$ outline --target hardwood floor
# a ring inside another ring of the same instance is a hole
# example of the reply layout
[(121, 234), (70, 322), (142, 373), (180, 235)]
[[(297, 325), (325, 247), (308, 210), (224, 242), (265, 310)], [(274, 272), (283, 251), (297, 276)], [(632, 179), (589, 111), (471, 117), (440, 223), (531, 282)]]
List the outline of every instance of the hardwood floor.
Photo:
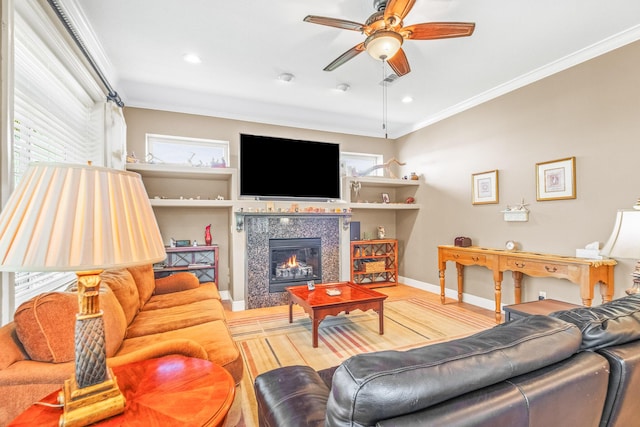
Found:
[[(378, 288), (375, 290), (389, 296), (386, 301), (390, 301), (404, 299), (412, 297), (416, 297), (427, 298), (436, 301), (440, 301), (440, 296), (436, 294), (402, 284), (398, 284), (397, 286)], [(288, 305), (270, 307), (244, 310), (233, 312), (230, 307), (231, 305), (230, 301), (226, 300), (222, 302), (228, 320), (249, 318), (255, 316), (279, 313), (288, 313)], [(447, 298), (445, 304), (458, 304), (467, 309), (474, 312), (491, 318), (495, 318), (494, 312), (468, 303), (458, 303), (456, 300)], [(302, 311), (299, 306), (294, 306), (294, 310), (298, 310)]]

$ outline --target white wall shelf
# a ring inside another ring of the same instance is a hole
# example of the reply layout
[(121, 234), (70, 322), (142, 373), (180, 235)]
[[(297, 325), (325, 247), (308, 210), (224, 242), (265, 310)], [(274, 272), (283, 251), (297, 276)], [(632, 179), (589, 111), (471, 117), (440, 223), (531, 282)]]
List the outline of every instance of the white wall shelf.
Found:
[(230, 181), (235, 175), (238, 169), (232, 168), (217, 168), (197, 167), (176, 165), (158, 164), (134, 163), (127, 163), (126, 169), (140, 174), (144, 177), (163, 178), (188, 179), (196, 179), (215, 180)]

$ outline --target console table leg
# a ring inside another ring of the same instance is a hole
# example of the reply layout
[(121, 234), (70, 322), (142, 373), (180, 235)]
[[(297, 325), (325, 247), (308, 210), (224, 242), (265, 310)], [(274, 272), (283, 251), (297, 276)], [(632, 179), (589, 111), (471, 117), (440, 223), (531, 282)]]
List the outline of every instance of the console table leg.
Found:
[(439, 271), (440, 292), (440, 296), (441, 302), (443, 305), (445, 302), (445, 269), (441, 267)]
[(464, 265), (457, 263), (456, 262), (457, 274), (458, 296), (458, 302), (462, 302), (463, 289), (464, 275)]
[(378, 310), (379, 320), (379, 334), (382, 335), (384, 334), (384, 319), (383, 306), (383, 302), (380, 302), (380, 305)]
[(495, 283), (495, 315), (496, 323), (500, 323), (501, 321), (501, 281), (496, 280)]
[(518, 271), (512, 271), (512, 275), (514, 282), (514, 292), (515, 304), (520, 304), (521, 302), (521, 293), (522, 283), (523, 273)]

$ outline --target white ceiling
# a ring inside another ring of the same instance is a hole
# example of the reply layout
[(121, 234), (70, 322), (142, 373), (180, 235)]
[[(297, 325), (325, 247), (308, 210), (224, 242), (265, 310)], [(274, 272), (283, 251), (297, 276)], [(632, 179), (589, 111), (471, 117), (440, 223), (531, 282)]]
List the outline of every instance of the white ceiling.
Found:
[[(160, 109), (359, 135), (383, 137), (383, 114), (382, 63), (363, 53), (332, 72), (323, 71), (324, 67), (345, 51), (364, 40), (361, 33), (303, 22), (307, 14), (340, 18), (363, 23), (374, 12), (372, 0), (227, 0), (64, 0), (88, 23), (89, 33), (78, 20), (90, 47), (96, 41), (103, 53), (94, 50), (94, 56), (127, 106)], [(640, 39), (640, 0), (418, 0), (403, 24), (443, 21), (476, 22), (476, 29), (471, 37), (438, 40), (406, 41), (403, 46), (413, 71), (388, 86), (388, 135), (395, 138), (571, 66), (636, 40)], [(197, 65), (186, 63), (182, 58), (187, 53), (197, 53), (203, 60)], [(283, 72), (295, 74), (295, 79), (289, 84), (279, 81), (278, 76)], [(351, 86), (347, 93), (334, 90), (342, 82)], [(415, 100), (408, 104), (400, 102), (406, 95)]]

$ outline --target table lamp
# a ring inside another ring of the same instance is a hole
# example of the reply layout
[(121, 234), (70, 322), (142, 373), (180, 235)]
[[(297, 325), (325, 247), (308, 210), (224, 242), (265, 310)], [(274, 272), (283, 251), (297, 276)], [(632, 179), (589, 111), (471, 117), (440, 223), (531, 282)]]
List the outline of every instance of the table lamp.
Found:
[[(603, 255), (614, 258), (621, 258), (640, 259), (640, 205), (636, 205), (639, 209), (618, 211), (613, 231), (608, 240), (600, 252)], [(639, 260), (632, 275), (633, 279), (633, 285), (625, 291), (628, 295), (640, 293), (640, 260)]]
[(105, 269), (122, 268), (159, 262), (166, 256), (158, 226), (140, 175), (124, 171), (78, 164), (35, 163), (30, 166), (0, 214), (0, 271), (26, 271), (47, 272), (73, 271), (77, 273), (79, 310), (76, 318), (74, 343), (75, 359), (75, 374), (65, 382), (59, 398), (64, 407), (60, 420), (60, 426), (78, 426), (90, 424), (120, 413), (124, 411), (125, 399), (118, 388), (115, 377), (107, 366), (103, 314), (99, 306), (100, 273)]

